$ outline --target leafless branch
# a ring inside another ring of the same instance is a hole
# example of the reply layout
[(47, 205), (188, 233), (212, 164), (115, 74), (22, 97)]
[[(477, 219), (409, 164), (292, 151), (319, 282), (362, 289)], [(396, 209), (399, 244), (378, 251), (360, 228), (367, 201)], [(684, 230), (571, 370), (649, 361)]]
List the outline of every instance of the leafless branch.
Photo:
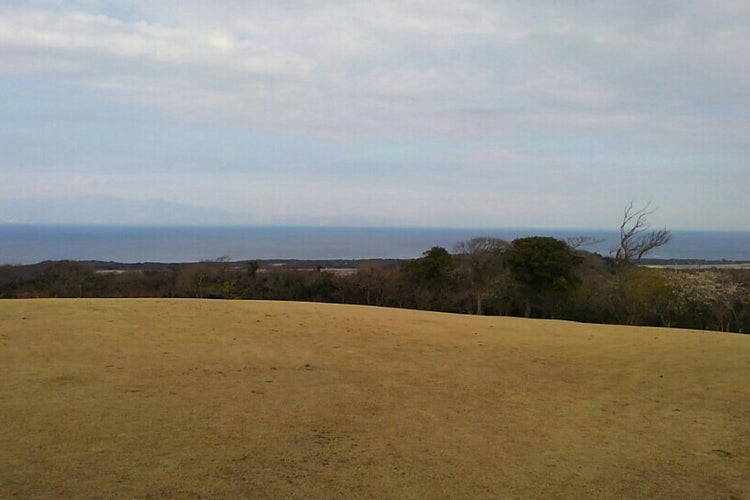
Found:
[(632, 201), (625, 207), (622, 223), (620, 227), (620, 244), (614, 255), (617, 263), (626, 264), (640, 261), (643, 257), (654, 249), (668, 243), (671, 239), (671, 234), (666, 228), (658, 230), (651, 230), (647, 218), (657, 210), (651, 208), (650, 203), (639, 209), (635, 208)]
[(606, 241), (603, 239), (586, 236), (574, 236), (576, 237), (571, 237), (566, 240), (569, 247), (575, 250), (579, 249), (581, 247), (594, 245)]
[(501, 253), (508, 248), (509, 244), (508, 242), (502, 239), (489, 237), (474, 237), (469, 240), (460, 242), (455, 245), (454, 246), (453, 250), (455, 254), (497, 253)]

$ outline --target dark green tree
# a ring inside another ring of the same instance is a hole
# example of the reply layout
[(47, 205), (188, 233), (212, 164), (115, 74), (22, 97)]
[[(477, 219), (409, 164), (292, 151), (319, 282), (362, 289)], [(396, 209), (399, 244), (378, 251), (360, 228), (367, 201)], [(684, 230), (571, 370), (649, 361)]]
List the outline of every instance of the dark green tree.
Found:
[(427, 282), (435, 282), (440, 281), (447, 277), (453, 270), (453, 258), (445, 248), (436, 246), (424, 252), (422, 257), (411, 262), (410, 269), (415, 277)]
[(550, 237), (537, 236), (515, 239), (505, 254), (505, 262), (512, 276), (518, 285), (525, 300), (524, 315), (530, 316), (535, 306), (544, 317), (555, 317), (557, 310), (563, 301), (571, 296), (581, 282), (574, 272), (580, 261), (573, 250), (563, 241)]
[(424, 252), (422, 257), (408, 262), (403, 266), (402, 270), (406, 278), (414, 288), (413, 292), (414, 306), (420, 309), (445, 310), (447, 306), (447, 293), (452, 283), (455, 266), (452, 255), (444, 248), (436, 246)]

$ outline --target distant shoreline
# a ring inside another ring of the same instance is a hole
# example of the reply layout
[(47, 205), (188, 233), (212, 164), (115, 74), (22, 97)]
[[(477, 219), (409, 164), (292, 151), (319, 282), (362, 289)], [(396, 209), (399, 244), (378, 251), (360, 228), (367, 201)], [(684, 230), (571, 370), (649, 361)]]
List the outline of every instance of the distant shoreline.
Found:
[(744, 261), (732, 261), (720, 260), (722, 261), (708, 260), (676, 259), (652, 259), (641, 264), (644, 267), (660, 269), (687, 270), (708, 270), (712, 269), (721, 270), (746, 269), (750, 269), (750, 262)]
[[(411, 259), (386, 259), (377, 258), (373, 259), (248, 259), (225, 262), (231, 266), (243, 266), (255, 261), (262, 267), (281, 267), (289, 269), (305, 269), (326, 271), (333, 270), (355, 269), (368, 266), (377, 266), (388, 267), (398, 265)], [(704, 270), (715, 269), (720, 270), (743, 269), (750, 269), (750, 261), (738, 261), (699, 259), (645, 259), (640, 263), (643, 267), (664, 269), (685, 270)], [(142, 270), (169, 267), (176, 267), (198, 263), (202, 261), (190, 262), (158, 262), (124, 263), (111, 261), (86, 260), (78, 262), (90, 265), (99, 271)]]

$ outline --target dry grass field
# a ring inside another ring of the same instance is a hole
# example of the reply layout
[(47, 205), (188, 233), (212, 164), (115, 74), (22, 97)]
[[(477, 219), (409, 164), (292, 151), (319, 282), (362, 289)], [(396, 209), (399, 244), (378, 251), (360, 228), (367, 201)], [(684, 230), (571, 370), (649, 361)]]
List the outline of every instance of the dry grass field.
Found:
[(285, 497), (290, 498), (698, 498), (715, 499), (750, 498), (750, 336), (675, 330), (588, 325), (565, 322), (465, 316), (336, 305), (238, 301), (147, 300), (36, 300), (0, 302), (0, 498), (116, 497), (159, 498)]

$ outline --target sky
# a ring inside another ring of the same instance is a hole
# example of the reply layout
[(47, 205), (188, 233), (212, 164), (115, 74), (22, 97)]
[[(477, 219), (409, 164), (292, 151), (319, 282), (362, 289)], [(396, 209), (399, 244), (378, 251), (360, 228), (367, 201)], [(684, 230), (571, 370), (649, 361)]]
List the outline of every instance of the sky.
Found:
[[(146, 0), (0, 0), (0, 201), (38, 203), (61, 198), (99, 200), (104, 211), (108, 199), (170, 203), (222, 210), (249, 224), (504, 228), (516, 227), (617, 229), (628, 202), (658, 208), (649, 221), (673, 229), (750, 230), (750, 3), (746, 0), (516, 1), (454, 0), (335, 1), (331, 0)], [(23, 214), (0, 214), (0, 221), (23, 219)]]

